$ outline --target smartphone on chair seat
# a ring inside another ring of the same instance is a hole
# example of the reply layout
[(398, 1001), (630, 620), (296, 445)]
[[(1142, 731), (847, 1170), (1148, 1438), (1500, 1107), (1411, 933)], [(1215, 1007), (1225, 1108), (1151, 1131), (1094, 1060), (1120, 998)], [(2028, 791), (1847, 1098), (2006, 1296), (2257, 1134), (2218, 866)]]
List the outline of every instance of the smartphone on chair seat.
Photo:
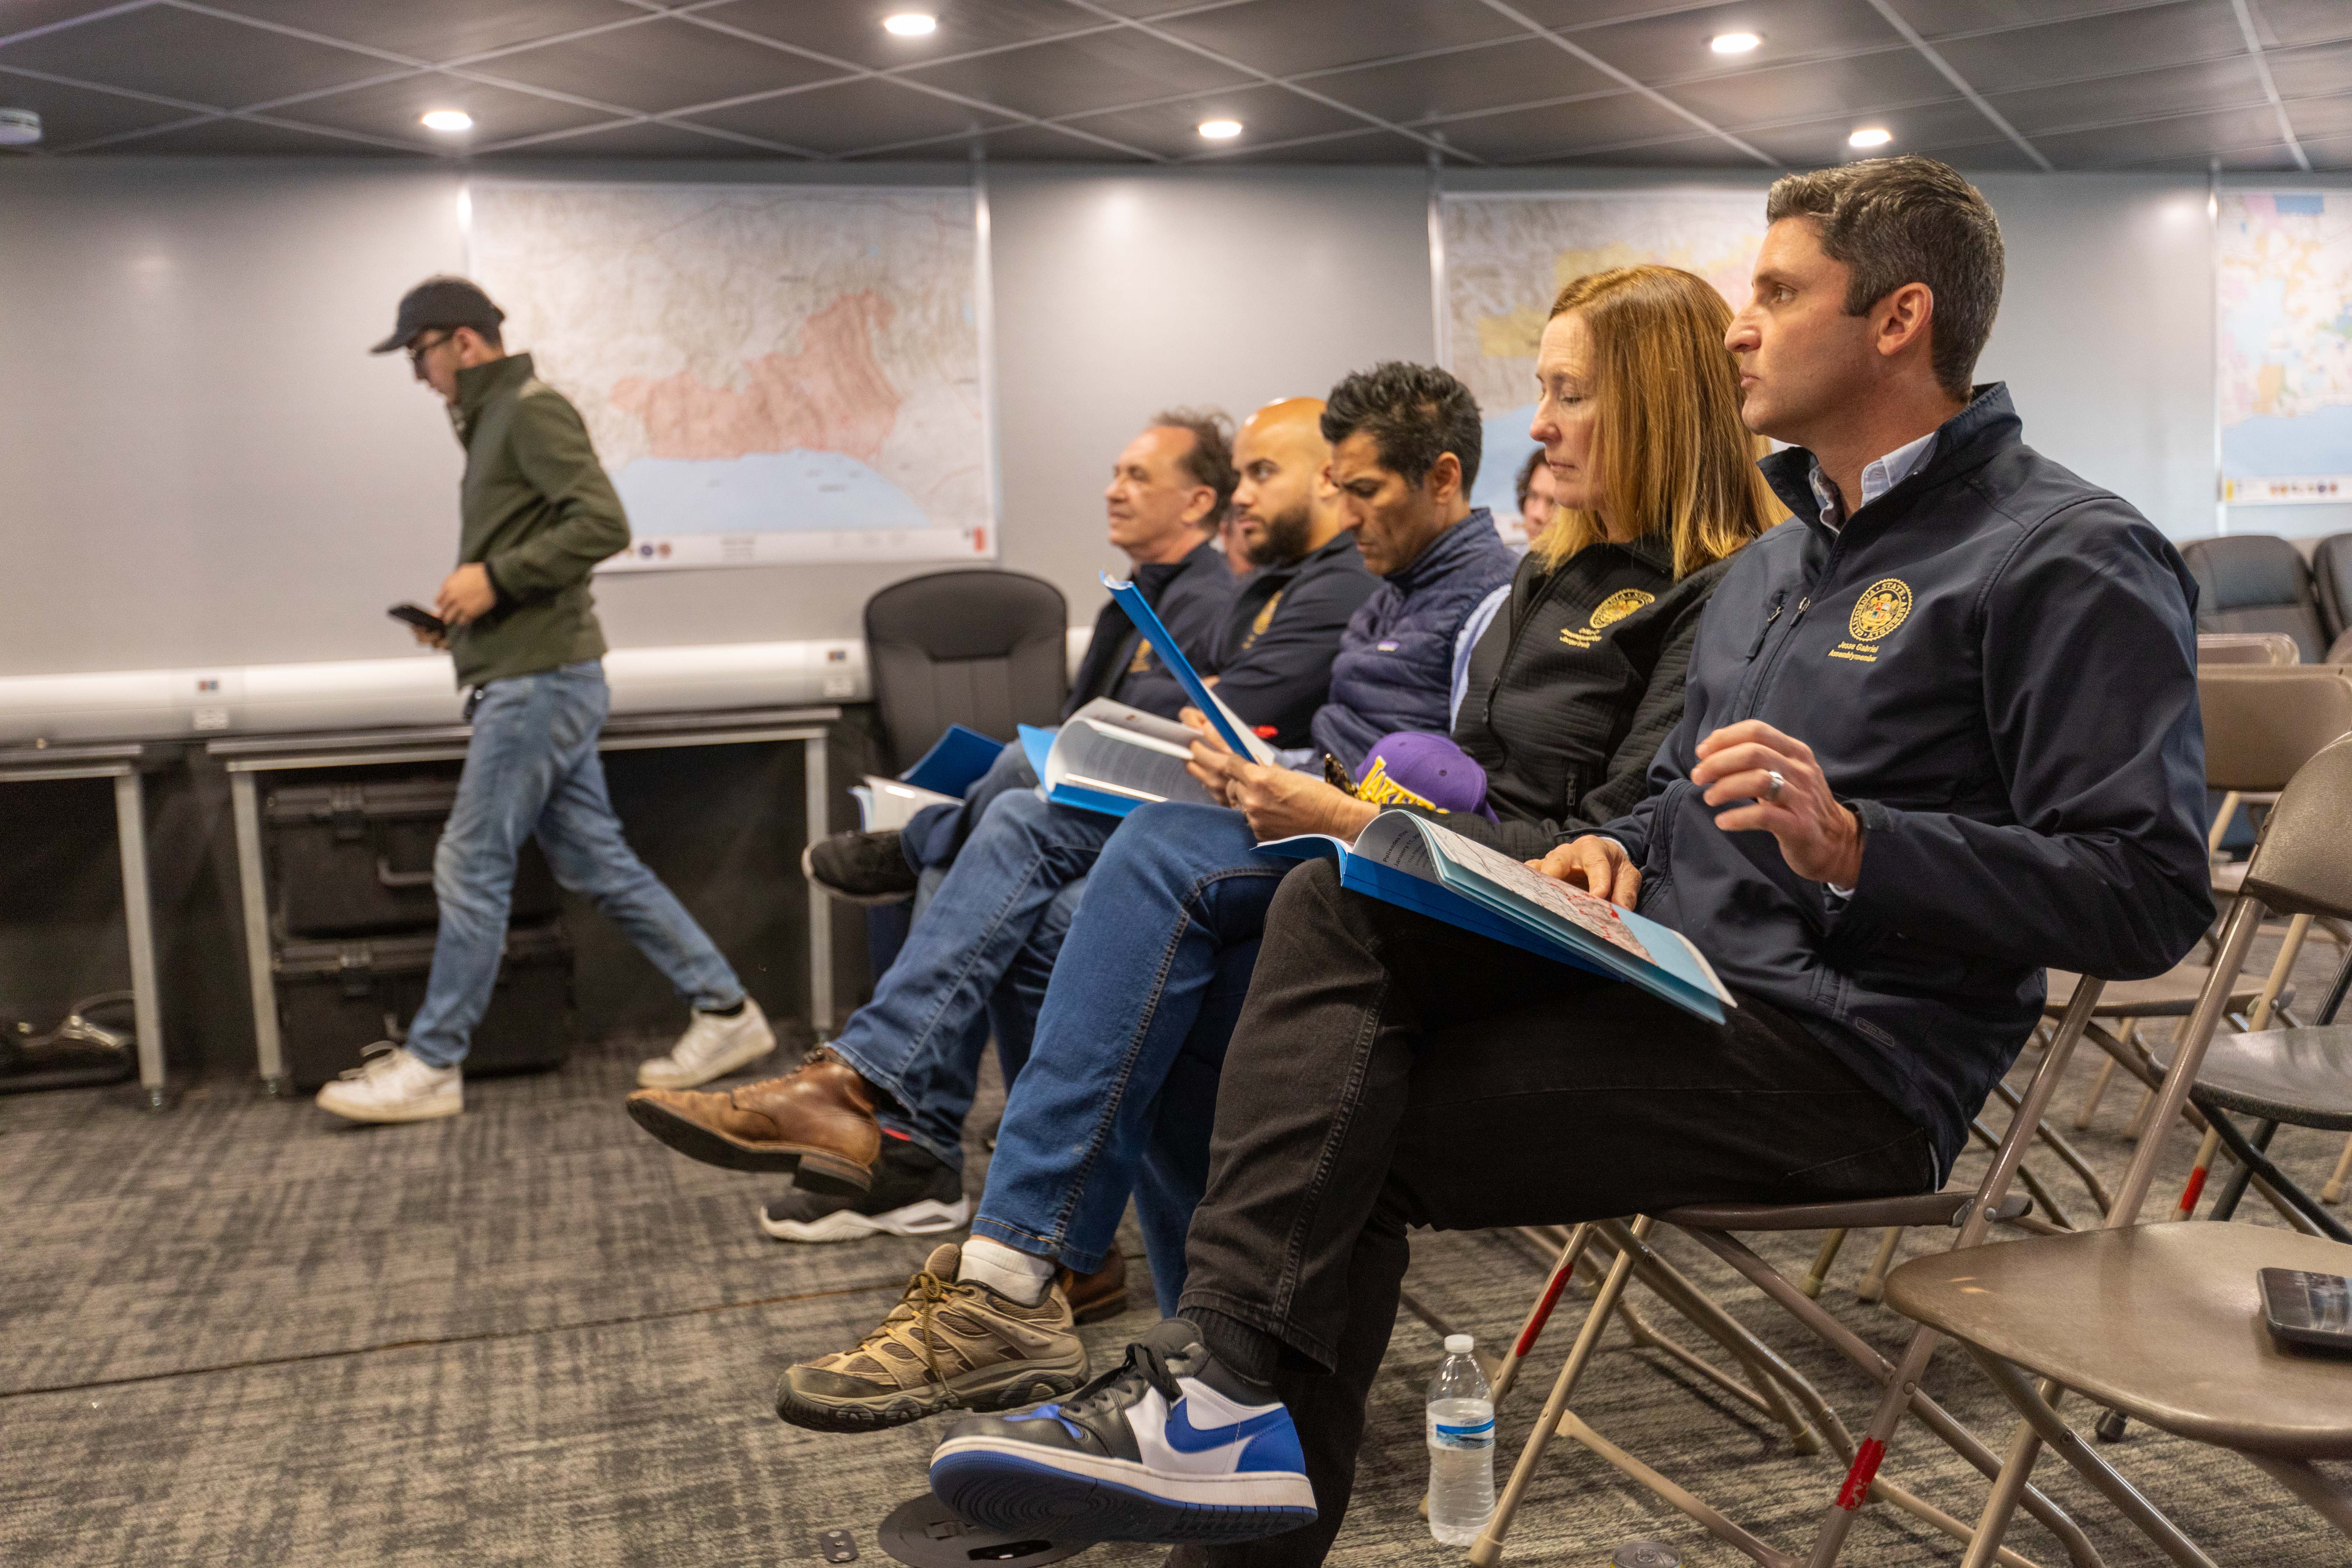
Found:
[(2287, 1345), (2352, 1355), (2352, 1279), (2343, 1276), (2279, 1268), (2259, 1269), (2258, 1279), (2266, 1326), (2273, 1338)]

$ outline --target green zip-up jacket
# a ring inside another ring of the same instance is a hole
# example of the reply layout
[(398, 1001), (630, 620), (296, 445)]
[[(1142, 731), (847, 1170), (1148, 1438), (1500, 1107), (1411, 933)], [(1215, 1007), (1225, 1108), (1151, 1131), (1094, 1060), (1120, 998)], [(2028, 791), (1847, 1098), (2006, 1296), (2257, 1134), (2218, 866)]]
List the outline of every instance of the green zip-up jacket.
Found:
[(484, 565), (499, 597), (492, 611), (453, 633), (450, 644), (460, 689), (600, 658), (606, 650), (587, 581), (593, 565), (627, 546), (630, 535), (624, 507), (596, 456), (581, 416), (566, 397), (536, 378), (530, 355), (516, 354), (458, 371), (452, 422), (467, 456), (461, 488), (462, 530), (458, 563)]

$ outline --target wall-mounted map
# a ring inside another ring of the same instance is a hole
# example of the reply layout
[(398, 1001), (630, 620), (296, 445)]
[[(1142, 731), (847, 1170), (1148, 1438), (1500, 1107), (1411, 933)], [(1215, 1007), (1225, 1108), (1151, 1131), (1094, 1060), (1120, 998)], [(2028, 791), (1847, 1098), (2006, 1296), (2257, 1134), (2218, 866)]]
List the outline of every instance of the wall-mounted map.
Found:
[(2223, 500), (2232, 504), (2352, 501), (2352, 192), (2221, 193), (2217, 211), (2218, 366)]
[(1527, 435), (1535, 405), (1534, 356), (1552, 300), (1563, 285), (1584, 274), (1623, 265), (1655, 263), (1682, 268), (1712, 282), (1736, 308), (1747, 300), (1752, 267), (1765, 231), (1763, 193), (1664, 193), (1447, 195), (1442, 198), (1446, 364), (1475, 395), (1485, 417), (1484, 454), (1473, 500), (1502, 517), (1516, 511), (1513, 487), (1517, 468), (1535, 445)]
[(470, 272), (506, 310), (509, 346), (533, 353), (539, 375), (575, 401), (630, 515), (635, 542), (608, 571), (788, 563), (987, 558), (996, 552), (979, 325), (974, 195), (966, 189), (824, 189), (695, 184), (616, 184), (477, 181), (468, 187)]

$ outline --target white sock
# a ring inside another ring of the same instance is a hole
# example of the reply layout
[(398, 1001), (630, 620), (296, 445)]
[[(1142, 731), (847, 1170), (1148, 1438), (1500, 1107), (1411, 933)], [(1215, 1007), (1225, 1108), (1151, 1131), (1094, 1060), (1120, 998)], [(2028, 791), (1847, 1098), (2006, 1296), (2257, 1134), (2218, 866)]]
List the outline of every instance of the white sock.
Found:
[(962, 1245), (958, 1271), (958, 1281), (977, 1283), (1024, 1306), (1035, 1306), (1043, 1300), (1057, 1268), (1055, 1259), (1033, 1256), (985, 1237), (972, 1237)]

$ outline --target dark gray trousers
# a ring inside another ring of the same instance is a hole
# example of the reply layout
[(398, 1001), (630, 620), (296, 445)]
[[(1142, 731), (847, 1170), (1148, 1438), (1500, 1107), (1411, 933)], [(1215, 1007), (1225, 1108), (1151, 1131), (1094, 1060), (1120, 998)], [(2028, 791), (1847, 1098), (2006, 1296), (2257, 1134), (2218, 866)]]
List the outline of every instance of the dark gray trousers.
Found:
[(1314, 1525), (1259, 1542), (1176, 1556), (1232, 1568), (1319, 1563), (1342, 1521), (1352, 1484), (1367, 1397), (1393, 1326), (1412, 1225), (1467, 1228), (1612, 1218), (1699, 1202), (1811, 1202), (1931, 1191), (1937, 1179), (1929, 1139), (1788, 1016), (1748, 998), (1716, 1026), (1640, 992), (1341, 889), (1333, 863), (1316, 860), (1287, 876), (1265, 920), (1264, 945), (1220, 1084), (1209, 1187), (1190, 1230), (1183, 1310), (1223, 1361), (1275, 1384), (1297, 1424), (1320, 1516)]

